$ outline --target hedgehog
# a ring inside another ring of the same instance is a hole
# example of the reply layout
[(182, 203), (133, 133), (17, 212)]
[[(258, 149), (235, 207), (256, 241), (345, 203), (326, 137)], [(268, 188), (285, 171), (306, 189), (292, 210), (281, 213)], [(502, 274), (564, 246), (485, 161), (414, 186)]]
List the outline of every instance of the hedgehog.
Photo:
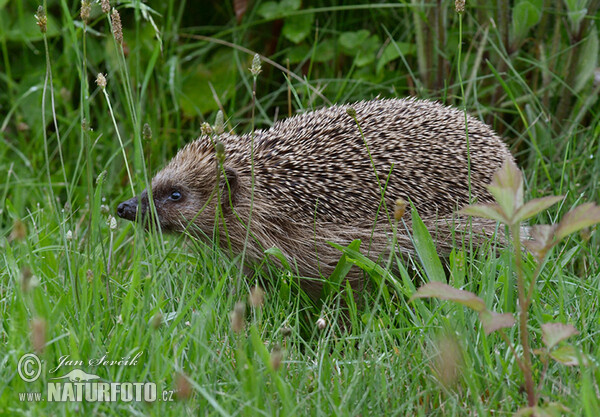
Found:
[[(265, 250), (274, 247), (279, 249), (301, 277), (301, 286), (311, 294), (318, 294), (324, 281), (335, 269), (342, 253), (329, 242), (345, 246), (357, 239), (361, 240), (364, 253), (373, 260), (392, 251), (402, 254), (413, 253), (410, 216), (404, 216), (399, 224), (394, 222), (393, 209), (398, 198), (410, 202), (428, 227), (441, 253), (448, 253), (467, 221), (456, 214), (457, 210), (475, 201), (480, 203), (493, 202), (486, 187), (506, 159), (513, 159), (507, 146), (489, 126), (459, 110), (431, 101), (409, 98), (405, 99), (378, 99), (334, 106), (302, 114), (277, 122), (269, 129), (238, 136), (233, 134), (203, 135), (183, 148), (152, 180), (151, 193), (156, 211), (156, 222), (163, 231), (182, 232), (204, 239), (217, 239), (220, 246), (233, 254), (245, 253), (249, 261), (263, 260)], [(149, 206), (147, 190), (140, 195), (118, 205), (117, 215), (125, 219), (148, 218)], [(468, 230), (491, 235), (496, 225), (493, 221), (473, 220)], [(357, 266), (347, 276), (353, 286), (360, 287), (364, 281)]]

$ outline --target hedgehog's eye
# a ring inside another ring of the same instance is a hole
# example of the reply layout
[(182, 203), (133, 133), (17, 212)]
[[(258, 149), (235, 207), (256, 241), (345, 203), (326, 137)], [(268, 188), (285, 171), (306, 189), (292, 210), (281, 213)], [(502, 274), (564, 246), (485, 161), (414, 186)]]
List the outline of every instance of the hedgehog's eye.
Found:
[(170, 194), (169, 199), (173, 201), (177, 201), (181, 199), (182, 196), (180, 192), (176, 190), (177, 191), (174, 191)]

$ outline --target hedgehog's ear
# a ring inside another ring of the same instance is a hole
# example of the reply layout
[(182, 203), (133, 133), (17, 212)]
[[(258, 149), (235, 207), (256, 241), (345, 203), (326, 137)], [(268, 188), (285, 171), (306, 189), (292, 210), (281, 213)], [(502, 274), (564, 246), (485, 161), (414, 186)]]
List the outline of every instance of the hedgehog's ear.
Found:
[(225, 212), (232, 209), (236, 205), (238, 188), (239, 184), (238, 179), (238, 175), (236, 170), (230, 167), (224, 167), (224, 180), (221, 185), (222, 193), (221, 201), (223, 202), (223, 208)]

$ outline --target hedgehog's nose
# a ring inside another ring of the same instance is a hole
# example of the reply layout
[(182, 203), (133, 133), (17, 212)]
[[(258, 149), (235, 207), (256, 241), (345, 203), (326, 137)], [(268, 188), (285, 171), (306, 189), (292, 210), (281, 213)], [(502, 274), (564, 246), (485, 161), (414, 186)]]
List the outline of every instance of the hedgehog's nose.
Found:
[(138, 203), (138, 197), (133, 197), (135, 198), (130, 199), (119, 204), (117, 208), (117, 213), (119, 217), (132, 221), (134, 221), (136, 216)]

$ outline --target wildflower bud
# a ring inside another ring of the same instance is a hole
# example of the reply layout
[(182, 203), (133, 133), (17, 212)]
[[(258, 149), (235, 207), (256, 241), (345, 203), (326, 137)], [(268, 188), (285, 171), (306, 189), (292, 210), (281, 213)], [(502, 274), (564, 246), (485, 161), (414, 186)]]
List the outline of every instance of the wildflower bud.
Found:
[(87, 24), (89, 20), (91, 8), (91, 2), (88, 0), (82, 0), (81, 3), (80, 16), (83, 22)]
[(465, 0), (455, 0), (455, 8), (457, 13), (461, 14), (465, 12)]
[(117, 226), (116, 218), (114, 216), (110, 215), (109, 214), (108, 220), (107, 222), (111, 231), (112, 231), (116, 230)]
[(122, 46), (123, 42), (123, 36), (121, 20), (120, 16), (116, 8), (113, 8), (112, 14), (111, 17), (113, 34), (115, 39), (118, 44)]
[(101, 0), (101, 4), (102, 12), (108, 14), (110, 11), (110, 1), (108, 0)]
[(292, 330), (290, 327), (286, 326), (283, 326), (280, 331), (281, 335), (285, 338), (290, 336), (292, 332)]
[(35, 352), (39, 354), (43, 353), (45, 347), (46, 341), (46, 333), (47, 325), (45, 320), (41, 318), (34, 318), (31, 323), (31, 341)]
[(21, 287), (23, 292), (28, 292), (32, 287), (31, 283), (32, 283), (33, 274), (30, 268), (26, 266), (21, 269)]
[(326, 320), (323, 318), (319, 318), (316, 323), (318, 329), (321, 330), (325, 329), (327, 325)]
[(146, 122), (143, 126), (142, 133), (144, 139), (148, 141), (150, 141), (152, 138), (152, 131), (150, 125), (147, 123)]
[(37, 10), (36, 15), (35, 13), (36, 23), (39, 26), (40, 30), (43, 34), (47, 32), (47, 17), (45, 12), (43, 6), (40, 5)]
[(107, 84), (106, 78), (105, 77), (102, 73), (98, 73), (96, 80), (96, 84), (103, 90), (104, 90)]
[(25, 238), (27, 234), (27, 229), (25, 223), (23, 223), (20, 219), (16, 219), (13, 224), (13, 228), (9, 236), (9, 242), (15, 241), (15, 240), (19, 241), (25, 239)]
[(66, 233), (65, 238), (68, 242), (69, 241), (73, 239), (73, 232), (70, 230), (69, 230)]
[(346, 111), (348, 115), (354, 118), (356, 117), (356, 111), (355, 109), (351, 107), (347, 107)]
[(72, 95), (70, 90), (69, 90), (65, 87), (61, 87), (59, 93), (61, 97), (62, 101), (67, 102), (71, 101)]
[(224, 163), (225, 159), (225, 148), (224, 144), (220, 141), (215, 142), (215, 151), (217, 160), (221, 166)]
[(106, 178), (107, 174), (107, 171), (105, 170), (98, 175), (96, 181), (96, 185), (102, 184)]
[(252, 307), (261, 307), (264, 303), (264, 292), (260, 287), (256, 286), (251, 289), (249, 296), (249, 302)]
[(217, 135), (220, 135), (224, 133), (224, 118), (223, 114), (221, 110), (220, 109), (217, 113), (215, 121), (214, 130)]
[(21, 121), (22, 122), (18, 122), (16, 127), (17, 129), (17, 131), (22, 132), (28, 131), (30, 130), (30, 126), (26, 123)]
[(260, 56), (256, 53), (253, 58), (252, 65), (250, 69), (249, 69), (253, 76), (256, 77), (261, 71), (261, 65)]
[(270, 362), (272, 367), (275, 371), (279, 370), (280, 367), (282, 362), (283, 357), (283, 353), (282, 349), (280, 345), (276, 344), (273, 348), (271, 352)]
[(151, 318), (150, 323), (151, 327), (155, 330), (159, 328), (163, 323), (163, 317), (162, 313), (158, 312)]
[(244, 329), (244, 325), (245, 305), (242, 301), (235, 304), (233, 312), (231, 312), (231, 322), (232, 330), (236, 333), (240, 333)]
[(212, 134), (213, 132), (213, 130), (209, 123), (205, 122), (201, 124), (201, 133), (204, 135), (208, 136)]
[(187, 399), (191, 396), (192, 392), (192, 387), (190, 382), (188, 378), (185, 374), (181, 372), (177, 372), (175, 380), (176, 392), (177, 398), (182, 400)]
[(400, 198), (398, 198), (395, 203), (394, 219), (399, 222), (404, 215), (406, 210), (407, 204), (407, 203), (404, 199)]
[(89, 123), (86, 118), (83, 118), (81, 124), (81, 128), (82, 126), (83, 131), (87, 132), (91, 130), (89, 124)]

